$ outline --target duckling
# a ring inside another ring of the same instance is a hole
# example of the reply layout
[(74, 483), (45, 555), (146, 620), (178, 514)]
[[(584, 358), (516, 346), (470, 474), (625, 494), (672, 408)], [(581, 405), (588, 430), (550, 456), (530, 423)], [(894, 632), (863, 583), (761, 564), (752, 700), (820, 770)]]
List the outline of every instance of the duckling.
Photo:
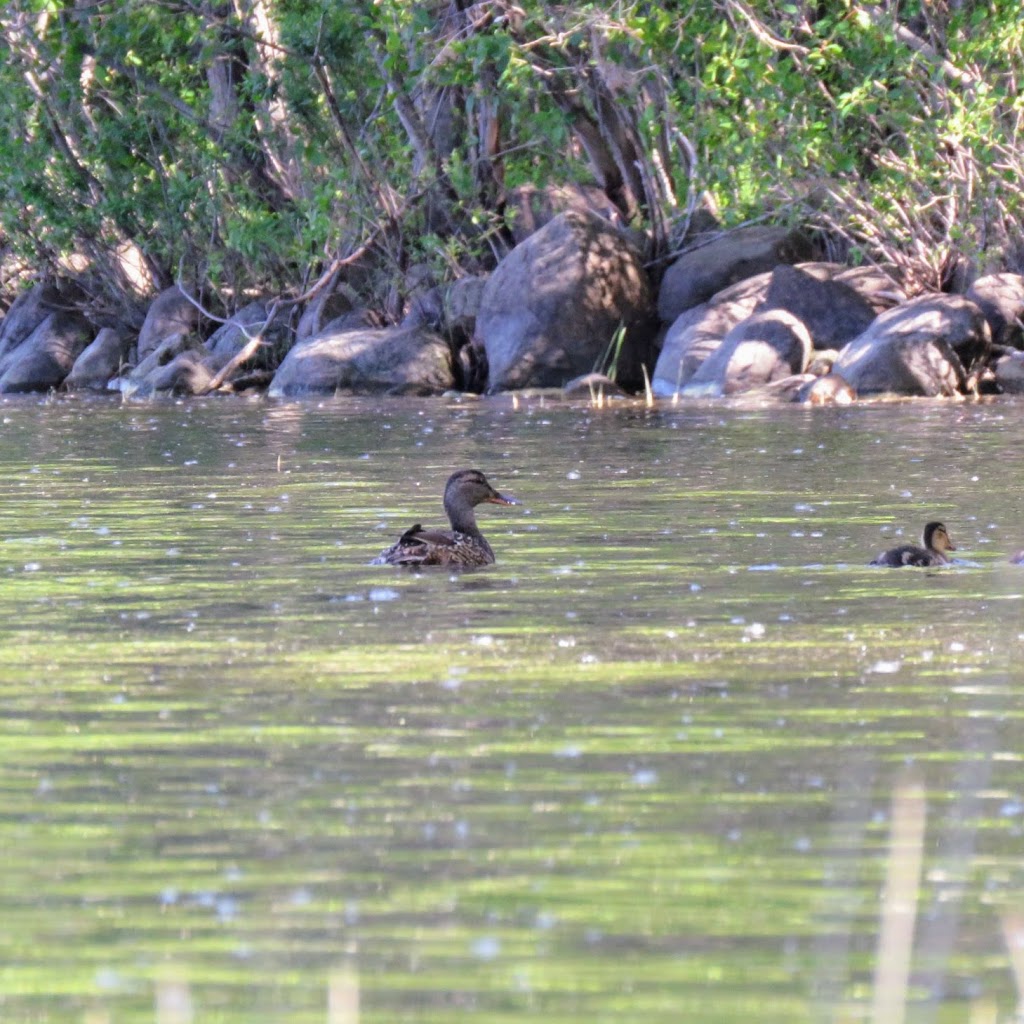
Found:
[(903, 544), (888, 550), (877, 556), (870, 564), (878, 566), (897, 567), (909, 566), (924, 567), (940, 566), (950, 562), (945, 552), (956, 550), (945, 525), (937, 521), (932, 521), (925, 525), (923, 533), (923, 546), (911, 544)]
[(498, 493), (479, 470), (463, 469), (449, 476), (444, 493), (443, 502), (452, 530), (425, 530), (419, 522), (403, 533), (395, 544), (381, 552), (370, 564), (406, 566), (436, 565), (452, 567), (472, 567), (494, 564), (495, 557), (492, 549), (478, 528), (474, 510), (475, 506), (482, 503), (518, 505), (517, 499)]

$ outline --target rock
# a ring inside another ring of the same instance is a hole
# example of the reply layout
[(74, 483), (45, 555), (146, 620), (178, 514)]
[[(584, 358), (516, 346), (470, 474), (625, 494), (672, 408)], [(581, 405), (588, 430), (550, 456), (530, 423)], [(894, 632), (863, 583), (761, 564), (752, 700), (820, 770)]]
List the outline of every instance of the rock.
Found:
[(657, 397), (672, 397), (679, 393), (707, 358), (716, 350), (730, 330), (750, 315), (766, 293), (770, 279), (770, 271), (737, 283), (714, 296), (712, 300), (682, 314), (671, 326), (665, 336), (652, 379), (652, 390)]
[(67, 311), (53, 311), (10, 354), (0, 379), (0, 393), (6, 394), (43, 391), (58, 387), (69, 373), (77, 358), (90, 342), (93, 330), (90, 324), (79, 314)]
[(682, 390), (686, 397), (718, 397), (750, 390), (805, 371), (813, 346), (810, 335), (801, 321), (783, 309), (755, 313), (734, 327), (718, 347), (704, 362)]
[(437, 331), (457, 343), (469, 341), (473, 336), (483, 294), (488, 280), (488, 276), (469, 276), (433, 288), (414, 299), (402, 323), (406, 327), (423, 327)]
[[(611, 224), (594, 214), (573, 212), (559, 215), (516, 247), (495, 269), (483, 290), (473, 343), (487, 355), (489, 392), (530, 387), (561, 387), (572, 378), (591, 371), (609, 371), (615, 361), (615, 377), (626, 387), (642, 383), (641, 363), (652, 362), (650, 348), (653, 332), (651, 292), (639, 253)], [(617, 334), (624, 329), (624, 342), (617, 358), (613, 351)]]
[(191, 348), (181, 352), (165, 365), (157, 368), (147, 379), (146, 383), (152, 392), (180, 395), (198, 395), (206, 393), (219, 367), (214, 358), (198, 349)]
[(138, 359), (140, 363), (156, 350), (165, 339), (172, 335), (191, 333), (198, 326), (200, 314), (195, 305), (186, 297), (177, 285), (162, 291), (149, 307), (137, 341)]
[(125, 376), (120, 380), (120, 389), (124, 397), (130, 398), (148, 397), (156, 390), (155, 383), (164, 367), (168, 366), (185, 351), (194, 350), (204, 356), (205, 352), (196, 334), (178, 333), (167, 336), (160, 345)]
[(833, 367), (860, 395), (885, 392), (927, 396), (952, 395), (964, 390), (968, 371), (987, 354), (990, 346), (988, 325), (979, 307), (962, 296), (938, 294), (920, 297), (879, 315), (865, 332), (842, 349)]
[(984, 314), (991, 330), (992, 342), (997, 345), (1020, 349), (1024, 347), (1024, 276), (1012, 273), (998, 273), (979, 278), (968, 289), (966, 297), (977, 304)]
[(341, 287), (330, 290), (325, 288), (321, 293), (308, 303), (304, 309), (296, 330), (296, 343), (302, 342), (318, 334), (326, 328), (329, 323), (353, 310), (354, 305), (349, 296)]
[(813, 258), (813, 246), (801, 232), (781, 227), (755, 226), (738, 229), (710, 237), (693, 245), (669, 266), (664, 275), (658, 295), (658, 314), (662, 321), (672, 323), (685, 311), (701, 304), (732, 284), (770, 270), (780, 264), (796, 264)]
[(213, 357), (213, 361), (219, 367), (224, 365), (248, 344), (250, 339), (265, 323), (267, 315), (267, 306), (261, 302), (252, 302), (237, 312), (218, 328), (205, 342), (205, 348)]
[(58, 289), (51, 282), (42, 282), (17, 295), (0, 324), (0, 375), (4, 372), (12, 354), (58, 307), (60, 300)]
[(890, 275), (880, 268), (869, 266), (843, 268), (833, 279), (853, 289), (870, 305), (876, 315), (907, 301), (907, 297), (899, 283)]
[(337, 331), (329, 330), (292, 348), (275, 374), (269, 390), (270, 395), (277, 398), (334, 393), (340, 389), (362, 392), (441, 393), (455, 386), (450, 348), (444, 339), (433, 333), (414, 328), (391, 327), (382, 329), (369, 328)]
[(797, 390), (794, 396), (794, 401), (810, 405), (843, 404), (850, 404), (856, 400), (856, 391), (838, 374), (830, 373), (806, 382)]
[(566, 397), (605, 398), (621, 398), (628, 397), (628, 393), (612, 379), (603, 374), (595, 373), (588, 373), (573, 379), (564, 386), (563, 393)]
[(67, 390), (105, 390), (109, 382), (118, 376), (129, 353), (132, 340), (129, 336), (112, 328), (103, 328), (77, 358), (70, 372), (63, 382)]
[(562, 213), (571, 212), (586, 214), (596, 214), (615, 226), (622, 226), (622, 214), (601, 188), (593, 185), (552, 185), (540, 187), (531, 184), (527, 184), (510, 189), (505, 206), (505, 220), (510, 225), (514, 240), (517, 245)]
[(816, 275), (807, 269), (783, 265), (772, 270), (764, 299), (757, 311), (784, 310), (801, 321), (809, 333), (815, 349), (841, 348), (864, 331), (877, 315), (870, 303), (851, 287), (837, 278)]
[(1024, 352), (1018, 351), (1013, 351), (1002, 356), (996, 360), (993, 369), (996, 383), (1002, 392), (1010, 394), (1024, 394)]

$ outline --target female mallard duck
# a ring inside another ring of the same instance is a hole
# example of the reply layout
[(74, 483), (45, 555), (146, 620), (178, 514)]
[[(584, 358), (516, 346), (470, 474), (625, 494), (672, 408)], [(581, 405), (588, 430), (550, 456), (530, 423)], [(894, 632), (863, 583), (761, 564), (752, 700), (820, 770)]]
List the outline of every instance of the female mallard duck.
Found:
[(493, 551), (477, 526), (474, 510), (475, 506), (482, 503), (509, 505), (519, 504), (515, 499), (501, 494), (495, 490), (481, 471), (469, 469), (454, 472), (446, 483), (443, 502), (452, 530), (428, 530), (417, 523), (404, 533), (395, 544), (383, 551), (370, 564), (407, 566), (434, 565), (454, 567), (471, 567), (487, 565), (496, 562)]
[(945, 552), (957, 550), (942, 522), (933, 521), (926, 524), (923, 533), (923, 546), (911, 544), (903, 544), (888, 550), (876, 557), (870, 564), (878, 566), (897, 567), (907, 566), (928, 567), (944, 565), (950, 562)]

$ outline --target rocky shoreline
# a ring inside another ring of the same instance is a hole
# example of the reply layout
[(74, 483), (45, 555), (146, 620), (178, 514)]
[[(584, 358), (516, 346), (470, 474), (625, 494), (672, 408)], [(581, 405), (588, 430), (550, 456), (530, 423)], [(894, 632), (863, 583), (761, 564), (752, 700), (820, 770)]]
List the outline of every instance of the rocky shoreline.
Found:
[(979, 277), (961, 294), (908, 294), (894, 273), (875, 267), (853, 267), (821, 260), (808, 236), (799, 230), (764, 226), (708, 232), (689, 241), (658, 279), (645, 264), (635, 237), (604, 212), (579, 206), (553, 215), (520, 241), (488, 276), (462, 278), (440, 286), (410, 291), (402, 321), (388, 324), (343, 284), (322, 288), (309, 302), (282, 315), (278, 303), (251, 301), (219, 325), (177, 286), (155, 296), (139, 332), (93, 324), (75, 303), (73, 282), (40, 282), (18, 296), (0, 324), (0, 394), (64, 390), (116, 391), (135, 401), (162, 394), (262, 391), (279, 400), (348, 392), (428, 395), (454, 391), (484, 393), (539, 388), (646, 394), (649, 400), (726, 397), (747, 394), (814, 403), (848, 402), (879, 395), (941, 396), (1024, 392), (1024, 276), (1006, 272)]

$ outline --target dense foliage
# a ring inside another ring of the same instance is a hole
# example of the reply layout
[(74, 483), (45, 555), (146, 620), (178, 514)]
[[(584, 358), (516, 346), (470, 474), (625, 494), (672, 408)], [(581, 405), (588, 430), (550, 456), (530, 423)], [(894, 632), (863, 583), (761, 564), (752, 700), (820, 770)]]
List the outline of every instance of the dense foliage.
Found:
[(959, 272), (1016, 266), (1024, 198), (1024, 153), (1021, 136), (1024, 29), (1018, 0), (645, 0), (563, 5), (535, 0), (54, 0), (10, 0), (1, 11), (0, 212), (6, 291), (26, 275), (72, 270), (88, 281), (93, 307), (118, 311), (176, 279), (214, 305), (232, 307), (256, 293), (297, 296), (324, 278), (344, 273), (359, 292), (396, 312), (408, 270), (450, 276), (491, 265), (508, 247), (507, 198), (517, 185), (595, 180), (628, 220), (648, 233), (653, 268), (679, 246), (697, 210), (713, 210), (725, 226), (760, 217), (815, 223), (843, 255), (895, 264), (915, 287), (947, 287)]

